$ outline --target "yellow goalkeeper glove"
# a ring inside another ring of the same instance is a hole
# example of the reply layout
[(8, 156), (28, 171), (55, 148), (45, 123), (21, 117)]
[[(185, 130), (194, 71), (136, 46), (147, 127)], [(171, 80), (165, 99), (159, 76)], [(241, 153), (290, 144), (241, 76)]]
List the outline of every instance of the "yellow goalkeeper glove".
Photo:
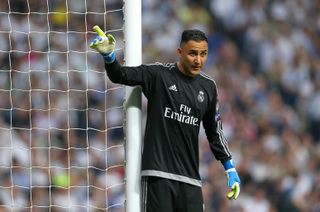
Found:
[(240, 193), (240, 186), (238, 182), (237, 182), (233, 184), (230, 191), (227, 193), (227, 198), (229, 199), (233, 199), (231, 198), (236, 199), (237, 199)]
[(110, 34), (107, 34), (107, 35), (101, 30), (99, 26), (95, 25), (93, 28), (93, 32), (94, 30), (98, 35), (90, 44), (90, 48), (94, 49), (102, 55), (106, 63), (112, 63), (116, 59), (115, 52), (116, 41), (114, 37)]
[(240, 179), (236, 170), (233, 160), (229, 160), (225, 162), (224, 161), (223, 165), (225, 169), (225, 172), (227, 176), (228, 182), (228, 186), (231, 190), (227, 193), (227, 198), (230, 199), (237, 199), (240, 193)]

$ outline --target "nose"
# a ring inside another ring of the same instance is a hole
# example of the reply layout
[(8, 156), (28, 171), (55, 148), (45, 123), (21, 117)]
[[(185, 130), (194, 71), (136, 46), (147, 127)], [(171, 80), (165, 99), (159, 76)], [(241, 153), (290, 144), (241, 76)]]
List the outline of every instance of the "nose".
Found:
[(196, 56), (194, 61), (196, 62), (194, 63), (200, 63), (201, 59), (200, 60), (200, 55), (198, 55)]

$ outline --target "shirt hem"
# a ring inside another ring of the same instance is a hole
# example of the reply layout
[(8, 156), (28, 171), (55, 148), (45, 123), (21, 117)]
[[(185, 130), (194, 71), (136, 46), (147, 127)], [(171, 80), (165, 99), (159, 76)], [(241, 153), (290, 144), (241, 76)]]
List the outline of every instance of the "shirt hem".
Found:
[(202, 183), (201, 180), (199, 180), (195, 179), (180, 175), (170, 173), (156, 170), (144, 170), (141, 172), (141, 176), (154, 176), (168, 179), (175, 180), (181, 182), (182, 182), (193, 185), (200, 187), (202, 187)]

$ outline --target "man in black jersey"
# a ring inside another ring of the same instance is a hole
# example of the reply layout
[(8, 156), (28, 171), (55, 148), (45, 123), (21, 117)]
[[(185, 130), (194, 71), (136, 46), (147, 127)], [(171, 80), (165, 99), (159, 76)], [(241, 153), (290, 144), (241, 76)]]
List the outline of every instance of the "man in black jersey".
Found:
[(201, 72), (207, 59), (208, 51), (208, 41), (206, 35), (200, 30), (185, 30), (182, 34), (180, 46), (177, 50), (178, 62), (165, 64), (158, 63), (133, 67), (121, 66), (118, 62), (114, 51), (116, 42), (113, 36), (104, 34), (96, 25), (94, 29), (99, 35), (91, 42), (90, 47), (96, 50), (103, 56), (108, 77), (112, 82), (132, 86), (141, 86), (144, 94), (148, 100), (147, 113), (147, 119), (142, 160), (141, 180), (142, 190), (142, 211), (155, 212), (203, 212), (203, 201), (201, 189), (201, 181), (199, 173), (199, 152), (198, 137), (201, 120), (211, 148), (216, 159), (221, 161), (226, 173), (230, 190), (226, 196), (230, 199), (236, 199), (240, 192), (240, 180), (231, 157), (227, 142), (223, 134), (222, 125), (218, 108), (218, 97), (216, 83), (212, 79)]

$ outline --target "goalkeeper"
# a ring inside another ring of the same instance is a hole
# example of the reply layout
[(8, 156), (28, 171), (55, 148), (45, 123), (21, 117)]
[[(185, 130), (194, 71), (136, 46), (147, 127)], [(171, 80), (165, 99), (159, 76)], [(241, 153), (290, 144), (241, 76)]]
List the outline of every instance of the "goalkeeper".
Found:
[(112, 82), (132, 86), (141, 86), (144, 94), (148, 100), (147, 113), (147, 118), (142, 159), (141, 181), (142, 189), (142, 211), (155, 212), (199, 212), (203, 211), (203, 200), (201, 188), (201, 181), (199, 171), (199, 150), (198, 137), (201, 120), (211, 149), (216, 159), (221, 162), (225, 170), (230, 190), (226, 197), (230, 199), (237, 199), (240, 192), (240, 180), (225, 138), (223, 134), (221, 119), (219, 113), (217, 88), (214, 80), (200, 72), (205, 65), (208, 54), (208, 41), (206, 35), (200, 30), (186, 30), (182, 33), (180, 45), (177, 49), (178, 62), (174, 63), (143, 65), (133, 67), (121, 66), (116, 59), (115, 49), (116, 41), (112, 35), (107, 35), (96, 25), (93, 29), (99, 35), (91, 42), (90, 47), (98, 52), (103, 56), (108, 77)]

